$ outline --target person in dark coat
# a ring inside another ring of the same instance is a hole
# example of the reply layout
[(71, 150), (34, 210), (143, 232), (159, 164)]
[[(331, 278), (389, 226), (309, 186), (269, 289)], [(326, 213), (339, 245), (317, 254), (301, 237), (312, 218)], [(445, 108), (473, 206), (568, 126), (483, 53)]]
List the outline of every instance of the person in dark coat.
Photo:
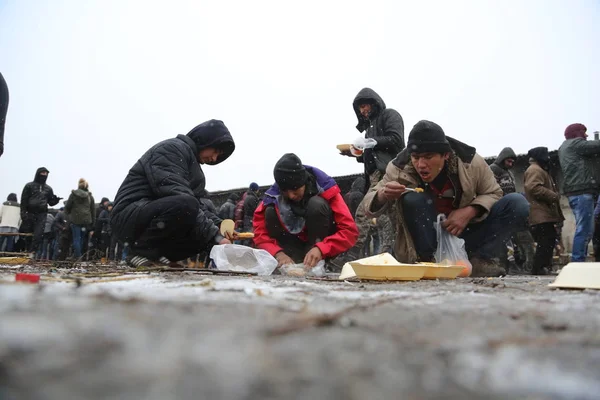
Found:
[(314, 267), (320, 260), (334, 257), (350, 248), (355, 244), (358, 233), (356, 225), (343, 199), (338, 186), (334, 180), (318, 168), (302, 164), (301, 160), (292, 152), (282, 156), (275, 166), (274, 171), (275, 184), (266, 191), (264, 199), (256, 209), (253, 221), (255, 235), (254, 240), (256, 247), (267, 251), (278, 260), (278, 266), (303, 262), (306, 267)]
[(234, 220), (235, 208), (236, 204), (239, 199), (238, 195), (234, 193), (231, 193), (226, 202), (219, 208), (218, 216), (222, 219), (229, 219)]
[(351, 186), (350, 191), (343, 197), (353, 217), (356, 218), (356, 212), (360, 203), (365, 196), (364, 189), (365, 180), (362, 176), (355, 179)]
[(95, 225), (93, 229), (94, 234), (91, 241), (95, 249), (99, 251), (93, 256), (100, 256), (100, 253), (102, 253), (102, 248), (107, 248), (109, 245), (109, 243), (102, 243), (102, 236), (100, 233), (102, 230), (102, 226), (100, 220), (99, 222), (99, 217), (102, 211), (106, 210), (109, 200), (107, 197), (103, 197), (95, 211), (96, 218), (95, 219)]
[(200, 202), (200, 207), (206, 216), (219, 228), (222, 222), (222, 218), (218, 217), (218, 212), (214, 203), (210, 198), (209, 192), (204, 189), (200, 193), (198, 198)]
[[(61, 247), (61, 242), (65, 240), (63, 237), (68, 227), (67, 224), (66, 215), (64, 211), (64, 207), (61, 207), (56, 215), (52, 225), (52, 229), (54, 234), (53, 249), (53, 260), (59, 259), (60, 260), (64, 260), (66, 257), (66, 253), (63, 258), (60, 254), (65, 252)], [(67, 254), (68, 252), (68, 245), (67, 247)]]
[[(353, 109), (358, 119), (357, 130), (364, 133), (366, 139), (372, 139), (377, 142), (374, 148), (365, 149), (357, 161), (364, 164), (365, 185), (362, 193), (366, 193), (380, 181), (385, 174), (387, 165), (405, 148), (404, 131), (404, 125), (402, 117), (396, 110), (387, 107), (382, 98), (373, 90), (369, 88), (363, 88), (356, 96), (353, 102)], [(362, 207), (358, 207), (354, 215), (359, 231), (359, 236), (354, 247), (349, 255), (350, 258), (358, 258), (367, 241), (372, 227), (370, 218), (366, 217)], [(394, 237), (381, 238), (385, 247), (390, 247)], [(351, 156), (351, 152), (342, 152), (343, 155)]]
[[(98, 249), (102, 257), (107, 257), (107, 251), (111, 244), (111, 234), (112, 232), (110, 226), (110, 212), (112, 211), (113, 205), (111, 202), (107, 201), (105, 205), (99, 215), (97, 220), (96, 227), (95, 236), (99, 236), (99, 247)], [(115, 251), (111, 249), (108, 255), (110, 259), (111, 251)]]
[[(512, 243), (515, 253), (515, 264), (509, 262), (507, 253), (503, 252), (500, 257), (503, 265), (510, 274), (526, 274), (530, 272), (533, 267), (534, 249), (534, 242), (529, 230), (523, 230), (515, 233), (507, 243), (508, 246)], [(496, 180), (500, 186), (503, 192), (503, 196), (516, 192), (516, 187), (515, 178), (512, 170), (518, 157), (510, 146), (502, 149), (495, 161), (490, 166)]]
[(244, 201), (243, 212), (243, 232), (253, 232), (253, 220), (255, 211), (258, 206), (260, 202), (260, 197), (258, 192), (259, 188), (257, 183), (254, 182), (250, 184), (249, 189), (246, 194)]
[(5, 124), (8, 107), (9, 101), (9, 94), (8, 87), (4, 78), (0, 72), (0, 157), (4, 151), (4, 138)]
[(23, 233), (33, 233), (33, 240), (27, 239), (29, 252), (37, 253), (42, 242), (47, 213), (48, 209), (48, 205), (52, 206), (57, 205), (61, 198), (56, 196), (50, 186), (46, 184), (49, 172), (44, 166), (37, 169), (37, 170), (33, 181), (25, 185), (21, 197), (21, 214), (22, 222), (20, 231)]
[(207, 217), (201, 207), (199, 195), (205, 188), (205, 178), (201, 164), (216, 165), (224, 161), (233, 153), (235, 146), (232, 136), (221, 120), (209, 120), (195, 127), (187, 134), (163, 141), (150, 148), (133, 166), (119, 189), (115, 199), (110, 222), (113, 234), (118, 240), (129, 244), (129, 261), (131, 265), (138, 266), (182, 260), (195, 255), (215, 244), (227, 244), (231, 242), (220, 234), (219, 228)]
[(490, 165), (495, 178), (502, 190), (504, 195), (516, 192), (515, 178), (511, 171), (516, 161), (517, 157), (513, 149), (509, 147), (505, 147), (500, 153), (493, 164)]

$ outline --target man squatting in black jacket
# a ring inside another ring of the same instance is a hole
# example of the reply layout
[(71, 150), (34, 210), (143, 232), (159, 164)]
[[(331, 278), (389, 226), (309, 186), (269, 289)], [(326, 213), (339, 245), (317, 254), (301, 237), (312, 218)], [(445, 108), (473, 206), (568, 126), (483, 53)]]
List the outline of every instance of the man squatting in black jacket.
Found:
[(159, 264), (167, 264), (188, 258), (208, 249), (211, 245), (232, 243), (221, 235), (219, 229), (205, 213), (200, 203), (200, 199), (205, 187), (205, 177), (200, 164), (216, 165), (227, 159), (234, 152), (235, 144), (229, 131), (221, 120), (209, 120), (195, 127), (187, 134), (163, 141), (150, 148), (132, 167), (117, 193), (111, 216), (112, 233), (121, 241), (129, 243), (130, 247), (129, 264), (133, 266), (149, 266)]

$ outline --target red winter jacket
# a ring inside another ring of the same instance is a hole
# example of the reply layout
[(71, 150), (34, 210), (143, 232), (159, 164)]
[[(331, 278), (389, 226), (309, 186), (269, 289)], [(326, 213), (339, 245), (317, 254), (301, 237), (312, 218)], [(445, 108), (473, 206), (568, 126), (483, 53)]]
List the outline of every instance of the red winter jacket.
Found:
[[(330, 186), (319, 195), (327, 200), (333, 212), (334, 220), (336, 224), (337, 231), (333, 234), (327, 237), (316, 245), (320, 250), (324, 258), (330, 258), (348, 250), (353, 247), (356, 242), (358, 235), (358, 230), (353, 218), (341, 194), (339, 187), (335, 183), (331, 184), (322, 184), (319, 182), (322, 187)], [(255, 212), (253, 225), (254, 231), (254, 242), (257, 248), (267, 250), (273, 257), (279, 252), (283, 250), (278, 244), (276, 239), (270, 237), (266, 228), (265, 213), (266, 206), (264, 201), (267, 201), (269, 194), (275, 195), (279, 193), (279, 189), (275, 185), (266, 192), (265, 200), (261, 201)], [(307, 242), (306, 228), (296, 236), (300, 239)], [(271, 201), (269, 205), (273, 204), (281, 221), (277, 202)], [(307, 170), (317, 172), (315, 175), (322, 172), (313, 167), (305, 166)], [(282, 225), (285, 229), (283, 222)]]

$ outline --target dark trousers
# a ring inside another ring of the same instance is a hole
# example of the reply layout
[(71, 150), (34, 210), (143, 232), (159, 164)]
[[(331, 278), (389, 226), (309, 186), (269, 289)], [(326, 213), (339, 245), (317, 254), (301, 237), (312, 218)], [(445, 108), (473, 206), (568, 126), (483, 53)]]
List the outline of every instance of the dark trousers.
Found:
[[(529, 213), (529, 204), (522, 194), (513, 193), (505, 196), (495, 203), (486, 219), (478, 223), (469, 224), (460, 237), (465, 240), (465, 246), (469, 257), (476, 257), (487, 260), (500, 256), (507, 240), (516, 232), (525, 229), (526, 223)], [(437, 238), (434, 224), (437, 219), (437, 212), (429, 197), (423, 194), (411, 192), (401, 198), (405, 222), (413, 240), (418, 255), (421, 260), (433, 260), (437, 246)]]
[(533, 238), (537, 244), (534, 259), (532, 273), (533, 275), (544, 274), (544, 268), (551, 269), (552, 265), (553, 252), (556, 244), (557, 232), (553, 222), (544, 223), (533, 225), (530, 228)]
[(280, 247), (282, 247), (284, 252), (297, 263), (303, 262), (305, 255), (315, 244), (334, 233), (336, 230), (334, 222), (333, 213), (327, 201), (319, 196), (314, 196), (308, 201), (305, 222), (305, 226), (308, 242), (302, 240), (296, 235), (289, 233), (282, 225), (276, 210), (273, 206), (266, 208), (265, 213), (266, 226), (270, 237), (276, 239)]
[(22, 223), (20, 230), (23, 233), (33, 233), (33, 240), (31, 237), (27, 237), (26, 241), (27, 243), (27, 251), (37, 253), (41, 248), (47, 215), (46, 211), (42, 213), (27, 213), (27, 217), (25, 219)]
[(100, 254), (100, 257), (107, 257), (107, 248), (108, 250), (111, 244), (111, 235), (107, 232), (101, 232), (103, 233), (96, 232), (94, 236), (98, 235), (96, 239), (97, 239), (97, 248)]
[(132, 254), (146, 257), (152, 260), (156, 260), (163, 256), (172, 261), (179, 261), (195, 255), (203, 251), (207, 251), (213, 238), (207, 238), (206, 233), (201, 230), (206, 225), (197, 223), (199, 211), (199, 203), (194, 197), (187, 195), (179, 195), (166, 197), (150, 202), (141, 209), (134, 221), (126, 221), (134, 225), (134, 240), (129, 244)]

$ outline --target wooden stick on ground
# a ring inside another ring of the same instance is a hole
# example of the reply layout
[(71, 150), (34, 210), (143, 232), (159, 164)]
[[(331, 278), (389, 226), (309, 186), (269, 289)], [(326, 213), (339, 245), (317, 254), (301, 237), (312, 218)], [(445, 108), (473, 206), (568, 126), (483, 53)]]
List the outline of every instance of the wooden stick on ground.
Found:
[(373, 307), (374, 307), (397, 300), (397, 298), (385, 298), (373, 303), (367, 304), (359, 304), (351, 306), (337, 312), (328, 314), (324, 314), (310, 315), (306, 317), (300, 317), (291, 321), (289, 324), (276, 328), (269, 329), (266, 334), (271, 337), (281, 336), (313, 327), (327, 326), (331, 325), (344, 316), (354, 311), (364, 311)]

